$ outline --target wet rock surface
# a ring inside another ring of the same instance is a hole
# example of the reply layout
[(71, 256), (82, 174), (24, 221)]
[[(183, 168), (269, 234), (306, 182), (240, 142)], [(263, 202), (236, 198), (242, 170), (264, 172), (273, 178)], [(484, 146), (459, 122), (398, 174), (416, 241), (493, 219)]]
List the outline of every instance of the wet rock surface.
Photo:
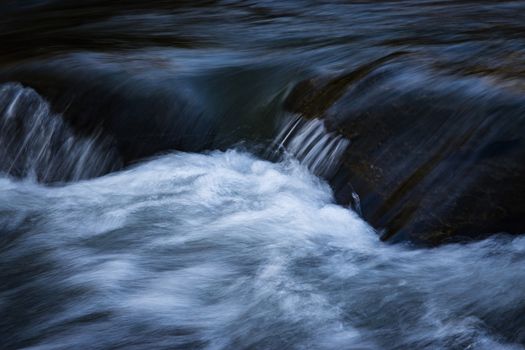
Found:
[(436, 76), (421, 68), (406, 68), (408, 60), (404, 57), (394, 58), (394, 63), (390, 56), (341, 76), (312, 79), (298, 84), (286, 103), (287, 109), (308, 118), (322, 118), (327, 127), (345, 136), (350, 142), (338, 172), (330, 180), (339, 202), (351, 203), (354, 190), (359, 196), (362, 214), (371, 224), (382, 232), (382, 238), (389, 241), (410, 240), (432, 244), (483, 237), (491, 233), (521, 233), (525, 224), (525, 198), (521, 195), (525, 190), (525, 97), (512, 91), (500, 89), (481, 79), (456, 79), (452, 76)]
[[(214, 124), (203, 119), (203, 114), (189, 88), (181, 86), (180, 82), (170, 77), (162, 76), (162, 72), (154, 71), (143, 72), (140, 67), (105, 64), (92, 57), (66, 57), (59, 59), (30, 64), (6, 71), (1, 74), (2, 81), (16, 81), (35, 90), (50, 103), (54, 111), (58, 112), (77, 133), (84, 135), (93, 135), (101, 133), (113, 139), (124, 163), (129, 163), (141, 158), (153, 155), (163, 150), (176, 149), (195, 151), (203, 149), (206, 145), (206, 140)], [(127, 72), (131, 68), (132, 74)]]

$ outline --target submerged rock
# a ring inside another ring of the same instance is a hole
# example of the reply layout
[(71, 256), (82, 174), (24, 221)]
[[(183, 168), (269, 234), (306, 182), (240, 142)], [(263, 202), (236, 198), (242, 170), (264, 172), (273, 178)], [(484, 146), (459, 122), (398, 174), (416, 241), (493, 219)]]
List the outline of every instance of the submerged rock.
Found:
[(48, 102), (43, 99), (33, 90), (14, 83), (0, 84), (0, 173), (7, 174), (17, 177), (28, 177), (38, 181), (47, 183), (79, 180), (98, 176), (122, 168), (122, 163), (118, 153), (115, 149), (111, 139), (98, 134), (87, 136), (78, 135), (64, 121), (61, 115), (52, 112)]
[(120, 156), (125, 164), (153, 155), (159, 152), (175, 149), (190, 151), (198, 151), (206, 148), (209, 136), (215, 126), (213, 122), (206, 119), (191, 88), (160, 69), (146, 69), (136, 62), (116, 63), (105, 61), (103, 56), (75, 55), (48, 61), (38, 61), (18, 66), (12, 69), (4, 69), (0, 76), (3, 82), (16, 81), (35, 90), (49, 102), (53, 111), (61, 114), (71, 128), (78, 134), (88, 136), (101, 134), (114, 142)]
[(360, 197), (360, 208), (364, 217), (382, 233), (382, 239), (392, 241), (409, 240), (431, 244), (480, 238), (491, 233), (520, 233), (525, 231), (525, 97), (496, 87), (481, 79), (457, 79), (453, 77), (439, 77), (421, 68), (405, 68), (407, 61), (392, 55), (338, 77), (313, 79), (299, 84), (288, 98), (285, 108), (308, 119), (321, 118), (328, 129), (344, 135), (350, 142), (337, 172), (329, 178), (339, 203), (351, 203), (356, 192)]
[[(281, 66), (263, 65), (252, 67), (222, 67), (196, 72), (176, 64), (167, 51), (148, 53), (138, 51), (127, 55), (91, 53), (80, 53), (27, 61), (13, 66), (0, 67), (0, 84), (17, 85), (19, 89), (25, 88), (39, 98), (53, 116), (75, 135), (83, 139), (104, 140), (104, 145), (110, 145), (119, 160), (118, 165), (104, 168), (114, 170), (152, 156), (173, 151), (199, 152), (214, 149), (225, 149), (243, 143), (258, 152), (259, 145), (272, 137), (274, 130), (274, 120), (278, 118), (289, 80), (295, 73), (287, 73)], [(19, 117), (24, 123), (32, 124), (33, 111)], [(61, 177), (59, 173), (52, 181), (69, 180), (71, 176)], [(10, 172), (14, 176), (25, 176), (26, 172)], [(0, 109), (8, 105), (9, 101), (1, 101)], [(62, 141), (58, 138), (53, 141), (58, 148)], [(46, 177), (38, 177), (44, 182), (49, 182)]]

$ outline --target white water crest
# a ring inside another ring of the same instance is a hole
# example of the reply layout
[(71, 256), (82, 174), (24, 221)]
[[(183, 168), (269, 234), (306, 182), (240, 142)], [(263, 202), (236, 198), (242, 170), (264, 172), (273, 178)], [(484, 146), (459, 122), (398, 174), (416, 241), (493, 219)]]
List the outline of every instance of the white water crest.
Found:
[(22, 177), (29, 176), (44, 182), (76, 180), (98, 176), (121, 167), (119, 156), (106, 139), (100, 136), (90, 137), (76, 135), (68, 126), (60, 115), (52, 112), (48, 103), (32, 89), (24, 87), (17, 83), (8, 83), (0, 85), (0, 172)]
[(274, 164), (234, 150), (207, 154), (176, 153), (152, 160), (132, 169), (59, 187), (46, 187), (34, 182), (0, 179), (0, 292), (0, 326), (4, 348), (51, 349), (138, 349), (523, 349), (525, 315), (525, 238), (501, 236), (470, 244), (452, 244), (433, 249), (415, 249), (408, 246), (382, 244), (373, 230), (352, 211), (334, 204), (330, 187), (294, 160)]
[(327, 131), (323, 121), (319, 119), (313, 119), (309, 120), (299, 116), (293, 116), (286, 119), (278, 135), (274, 144), (279, 149), (283, 149), (287, 152), (295, 157), (315, 174), (324, 177), (329, 177), (336, 171), (341, 157), (351, 142), (342, 136), (335, 133)]

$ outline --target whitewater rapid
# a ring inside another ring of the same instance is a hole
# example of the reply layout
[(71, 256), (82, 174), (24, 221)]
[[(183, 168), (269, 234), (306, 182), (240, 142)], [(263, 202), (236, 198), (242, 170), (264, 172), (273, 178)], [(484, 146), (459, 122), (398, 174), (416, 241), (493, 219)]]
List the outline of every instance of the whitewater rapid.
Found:
[(0, 327), (4, 349), (136, 349), (523, 349), (518, 343), (525, 340), (525, 238), (500, 235), (474, 244), (453, 244), (431, 249), (418, 249), (405, 245), (388, 245), (380, 242), (374, 230), (352, 211), (335, 204), (329, 186), (296, 161), (288, 159), (278, 163), (265, 162), (238, 150), (204, 154), (172, 153), (131, 168), (99, 178), (58, 186), (45, 186), (28, 179), (20, 181), (6, 177), (0, 178)]

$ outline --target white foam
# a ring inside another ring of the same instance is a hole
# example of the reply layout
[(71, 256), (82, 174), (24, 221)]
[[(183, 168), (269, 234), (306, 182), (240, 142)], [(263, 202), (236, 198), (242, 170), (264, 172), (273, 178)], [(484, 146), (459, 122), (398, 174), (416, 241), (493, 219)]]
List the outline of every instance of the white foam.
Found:
[[(335, 204), (329, 187), (294, 160), (273, 164), (236, 151), (205, 154), (171, 154), (125, 171), (52, 189), (27, 182), (0, 181), (0, 224), (12, 240), (0, 256), (3, 266), (23, 266), (33, 273), (0, 291), (0, 306), (23, 302), (30, 308), (45, 311), (17, 330), (16, 337), (38, 340), (42, 348), (65, 348), (73, 344), (83, 347), (108, 348), (146, 344), (150, 347), (223, 349), (244, 348), (386, 349), (468, 347), (486, 349), (493, 347), (520, 349), (506, 334), (493, 334), (496, 324), (516, 335), (520, 326), (515, 312), (525, 306), (525, 269), (524, 238), (497, 237), (468, 245), (450, 245), (428, 250), (419, 250), (400, 245), (392, 246), (381, 243), (372, 229), (353, 212)], [(25, 299), (24, 288), (31, 288), (31, 299)], [(17, 212), (20, 218), (13, 222), (11, 212)]]

